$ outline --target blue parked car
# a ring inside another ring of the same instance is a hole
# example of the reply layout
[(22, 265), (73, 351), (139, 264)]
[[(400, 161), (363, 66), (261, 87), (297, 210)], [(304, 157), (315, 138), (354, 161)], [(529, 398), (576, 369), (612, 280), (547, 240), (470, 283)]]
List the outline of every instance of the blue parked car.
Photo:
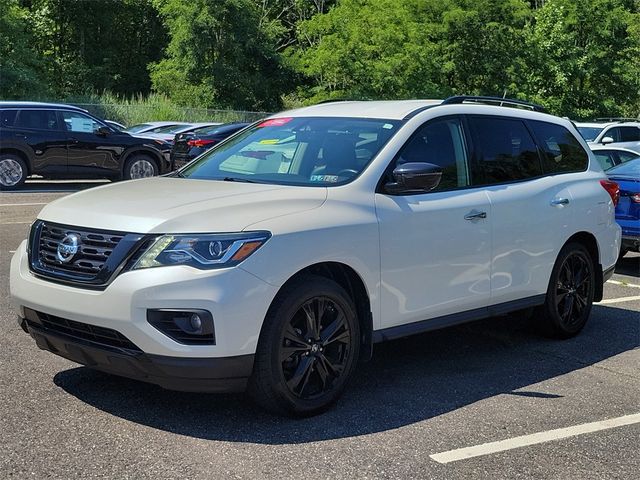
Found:
[(640, 251), (640, 157), (609, 169), (606, 172), (610, 180), (617, 182), (620, 188), (620, 199), (615, 211), (616, 221), (622, 226), (622, 246), (620, 254), (621, 257), (629, 251)]

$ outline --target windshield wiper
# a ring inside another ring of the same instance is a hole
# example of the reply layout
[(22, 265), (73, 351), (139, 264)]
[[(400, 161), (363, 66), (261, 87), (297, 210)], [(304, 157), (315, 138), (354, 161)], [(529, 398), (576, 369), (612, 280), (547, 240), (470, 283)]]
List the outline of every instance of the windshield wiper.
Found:
[(220, 180), (228, 182), (234, 182), (253, 183), (261, 183), (256, 181), (248, 179), (235, 177), (224, 177), (221, 179), (217, 179), (215, 180)]

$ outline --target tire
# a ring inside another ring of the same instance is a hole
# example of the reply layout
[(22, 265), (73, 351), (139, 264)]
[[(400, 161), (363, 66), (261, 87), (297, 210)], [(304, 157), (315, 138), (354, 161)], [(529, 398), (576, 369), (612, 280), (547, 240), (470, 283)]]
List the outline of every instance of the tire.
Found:
[[(325, 411), (337, 401), (356, 367), (360, 348), (360, 330), (354, 302), (341, 286), (331, 280), (316, 275), (306, 275), (283, 289), (278, 295), (267, 313), (258, 344), (253, 372), (249, 382), (248, 391), (259, 405), (274, 413), (300, 417), (311, 416)], [(315, 321), (312, 327), (306, 320), (320, 318), (320, 329)], [(307, 317), (305, 310), (312, 314)]]
[(16, 155), (2, 153), (0, 156), (0, 190), (13, 190), (19, 188), (25, 181), (28, 175), (28, 170), (26, 164), (22, 158)]
[(545, 335), (555, 338), (566, 339), (577, 335), (584, 327), (589, 317), (595, 293), (595, 271), (593, 261), (588, 251), (581, 243), (569, 243), (560, 251), (552, 272), (546, 297), (545, 304), (538, 309), (536, 317), (540, 322), (540, 327)]
[(125, 163), (123, 178), (127, 180), (133, 179), (146, 178), (158, 175), (158, 167), (156, 161), (148, 155), (144, 154), (132, 154)]

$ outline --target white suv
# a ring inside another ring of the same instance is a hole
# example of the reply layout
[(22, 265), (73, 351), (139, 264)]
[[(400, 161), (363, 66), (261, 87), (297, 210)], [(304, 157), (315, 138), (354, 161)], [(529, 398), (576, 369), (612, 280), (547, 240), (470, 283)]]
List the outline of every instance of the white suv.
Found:
[(195, 391), (249, 391), (260, 404), (274, 411), (306, 416), (327, 408), (337, 399), (359, 362), (371, 358), (374, 343), (535, 306), (535, 320), (550, 334), (565, 338), (577, 334), (587, 322), (592, 302), (601, 299), (603, 283), (612, 273), (620, 247), (620, 229), (613, 219), (618, 186), (608, 180), (571, 122), (536, 111), (537, 107), (501, 99), (502, 107), (482, 97), (456, 97), (443, 101), (391, 101), (326, 103), (280, 114), (246, 128), (172, 175), (99, 187), (62, 198), (45, 207), (11, 262), (11, 295), (18, 308), (21, 325), (40, 347), (87, 366), (175, 389)]

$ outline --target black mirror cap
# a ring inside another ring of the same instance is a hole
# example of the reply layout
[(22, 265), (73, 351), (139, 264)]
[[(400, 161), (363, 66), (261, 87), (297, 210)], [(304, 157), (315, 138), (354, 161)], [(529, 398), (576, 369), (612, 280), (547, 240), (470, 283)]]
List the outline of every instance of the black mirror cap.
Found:
[(112, 133), (112, 131), (109, 127), (105, 126), (101, 126), (96, 129), (95, 133), (99, 135), (105, 136), (111, 133)]
[(393, 172), (394, 182), (390, 182), (385, 185), (386, 191), (391, 194), (425, 193), (434, 189), (439, 185), (442, 175), (442, 168), (434, 164), (423, 162), (410, 162), (402, 164), (395, 168)]

